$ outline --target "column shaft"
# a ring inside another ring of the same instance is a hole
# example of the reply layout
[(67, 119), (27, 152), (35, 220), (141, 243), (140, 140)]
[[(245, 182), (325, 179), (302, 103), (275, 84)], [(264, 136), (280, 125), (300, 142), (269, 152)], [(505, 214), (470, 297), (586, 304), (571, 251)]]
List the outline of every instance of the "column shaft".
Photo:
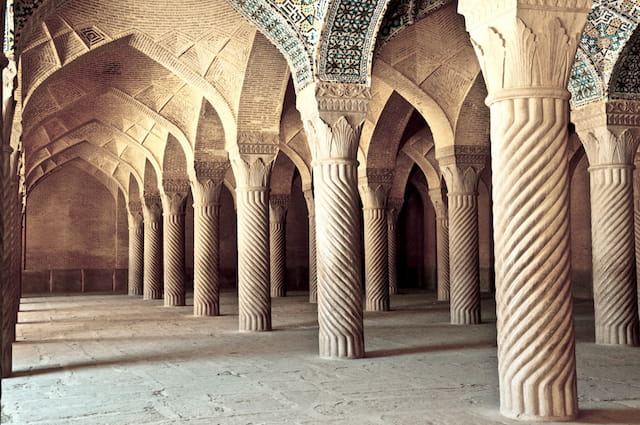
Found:
[(316, 161), (313, 169), (315, 182), (317, 239), (319, 348), (320, 356), (328, 358), (358, 358), (364, 355), (361, 272), (360, 260), (361, 256), (359, 208), (356, 161), (327, 159), (322, 161)]
[(271, 291), (271, 297), (284, 297), (286, 294), (285, 282), (286, 262), (285, 228), (285, 223), (281, 221), (270, 221), (270, 261)]
[(592, 245), (594, 297), (596, 332), (596, 343), (608, 344), (638, 345), (638, 335), (639, 329), (635, 267), (634, 263), (633, 208), (632, 166), (597, 165), (590, 167), (591, 195)]
[(194, 204), (194, 316), (216, 316), (220, 314), (219, 307), (219, 205), (212, 204), (210, 205)]
[(387, 240), (388, 262), (389, 295), (394, 295), (398, 294), (398, 285), (397, 254), (397, 219), (388, 215), (387, 226)]
[(496, 270), (496, 287), (498, 346), (501, 410), (506, 416), (551, 420), (572, 418), (577, 413), (575, 347), (570, 269), (570, 261), (567, 138), (567, 97), (551, 98), (533, 97), (536, 93), (534, 88), (527, 96), (498, 100), (491, 104), (492, 164), (493, 175)]
[(368, 208), (364, 207), (364, 233), (365, 255), (365, 303), (367, 311), (389, 311), (389, 273), (388, 266), (389, 262), (386, 208)]
[(237, 188), (238, 232), (238, 285), (239, 307), (239, 331), (266, 331), (271, 330), (270, 266), (269, 251), (269, 229), (268, 193), (266, 188)]
[(144, 276), (143, 299), (161, 299), (163, 290), (162, 269), (162, 221), (161, 217), (153, 217), (145, 216), (144, 225)]
[(164, 239), (164, 282), (165, 286), (164, 301), (164, 306), (184, 306), (186, 297), (185, 278), (185, 217), (184, 212), (168, 212), (164, 214), (164, 227), (163, 231)]
[(144, 223), (140, 220), (136, 220), (132, 218), (130, 221), (129, 230), (129, 255), (128, 278), (128, 294), (134, 296), (139, 296), (143, 295), (144, 256)]
[(446, 301), (450, 300), (450, 265), (449, 260), (450, 256), (449, 245), (449, 231), (448, 218), (445, 216), (436, 219), (437, 268), (438, 269), (437, 298), (440, 301)]
[(450, 308), (452, 324), (475, 324), (480, 323), (480, 292), (479, 269), (478, 233), (477, 194), (467, 194), (451, 193), (447, 196), (449, 200), (450, 272)]
[(313, 189), (306, 189), (304, 192), (308, 213), (309, 247), (309, 303), (317, 303), (317, 280), (316, 245), (316, 232), (315, 211)]

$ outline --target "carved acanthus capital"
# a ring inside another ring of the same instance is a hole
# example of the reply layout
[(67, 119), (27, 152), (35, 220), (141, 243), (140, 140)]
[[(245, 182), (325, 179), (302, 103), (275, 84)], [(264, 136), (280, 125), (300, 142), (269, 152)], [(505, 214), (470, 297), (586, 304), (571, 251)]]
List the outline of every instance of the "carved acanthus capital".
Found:
[(281, 223), (285, 218), (288, 206), (289, 200), (289, 195), (280, 194), (276, 195), (271, 194), (269, 199), (270, 221), (276, 223)]
[(633, 163), (640, 139), (627, 129), (619, 133), (613, 131), (609, 128), (605, 127), (600, 127), (589, 131), (585, 134), (581, 132), (580, 134), (589, 162), (590, 166), (609, 165), (625, 165), (631, 167)]
[(458, 11), (465, 16), (466, 25), (483, 72), (490, 98), (506, 95), (510, 97), (517, 93), (499, 93), (503, 90), (517, 91), (523, 88), (537, 88), (538, 95), (549, 97), (564, 97), (576, 51), (587, 16), (591, 9), (591, 0), (572, 0), (560, 2), (556, 0), (489, 0), (480, 2), (476, 0), (459, 0)]
[(330, 82), (317, 82), (306, 87), (297, 94), (297, 109), (301, 112), (301, 117), (309, 142), (314, 160), (333, 159), (355, 159), (362, 126), (365, 119), (372, 93), (367, 85)]
[(465, 164), (458, 164), (453, 163), (440, 166), (442, 173), (447, 185), (448, 193), (451, 194), (477, 194), (477, 190), (479, 175), (483, 167), (478, 167), (477, 165)]
[(273, 156), (269, 159), (258, 156), (248, 155), (238, 155), (231, 158), (231, 164), (236, 181), (236, 187), (239, 189), (259, 189), (257, 188), (265, 189), (269, 187), (269, 182), (271, 170), (274, 160)]
[(359, 190), (364, 210), (365, 209), (382, 209), (386, 208), (386, 203), (391, 184), (383, 183), (365, 183), (359, 185)]
[(186, 200), (188, 192), (166, 192), (161, 195), (163, 206), (163, 210), (165, 215), (185, 214)]
[(448, 216), (448, 210), (447, 206), (446, 199), (443, 195), (442, 190), (439, 186), (438, 188), (434, 188), (429, 190), (429, 196), (431, 200), (435, 210), (436, 214), (436, 219), (446, 219)]
[(478, 178), (486, 163), (489, 156), (489, 146), (467, 145), (456, 145), (454, 146), (449, 146), (436, 150), (436, 156), (438, 159), (439, 167), (446, 182), (448, 191), (450, 193), (472, 194), (477, 192), (477, 188)]
[(150, 193), (145, 191), (143, 198), (144, 198), (143, 211), (144, 221), (149, 223), (157, 221), (161, 219), (162, 215), (162, 200), (160, 194), (155, 192)]
[(128, 207), (129, 214), (128, 216), (129, 228), (138, 228), (143, 221), (143, 206), (141, 201), (130, 201)]
[(219, 205), (220, 201), (220, 196), (223, 184), (223, 180), (217, 177), (206, 177), (202, 176), (191, 182), (191, 189), (194, 203), (194, 207), (199, 206), (208, 206)]
[(387, 219), (390, 224), (394, 224), (396, 223), (401, 210), (404, 203), (404, 198), (389, 197), (387, 201)]

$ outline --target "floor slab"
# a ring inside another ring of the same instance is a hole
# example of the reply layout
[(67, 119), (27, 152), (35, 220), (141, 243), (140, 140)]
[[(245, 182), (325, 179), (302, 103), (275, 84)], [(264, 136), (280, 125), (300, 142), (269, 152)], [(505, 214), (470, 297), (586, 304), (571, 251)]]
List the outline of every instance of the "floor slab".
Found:
[[(15, 376), (2, 381), (2, 424), (39, 425), (102, 424), (118, 425), (221, 424), (396, 424), (459, 425), (518, 424), (499, 415), (498, 402), (495, 316), (491, 298), (483, 299), (483, 324), (471, 326), (448, 325), (448, 304), (436, 301), (432, 292), (415, 292), (392, 297), (393, 312), (365, 313), (366, 359), (344, 361), (321, 360), (317, 355), (317, 311), (302, 292), (273, 300), (273, 332), (245, 333), (237, 332), (237, 301), (234, 293), (222, 293), (220, 318), (193, 318), (191, 307), (164, 308), (161, 300), (149, 301), (127, 296), (107, 295), (23, 298), (14, 353)], [(582, 415), (576, 423), (599, 424), (640, 424), (640, 349), (593, 345), (593, 313), (590, 301), (576, 301), (576, 317), (579, 401)]]

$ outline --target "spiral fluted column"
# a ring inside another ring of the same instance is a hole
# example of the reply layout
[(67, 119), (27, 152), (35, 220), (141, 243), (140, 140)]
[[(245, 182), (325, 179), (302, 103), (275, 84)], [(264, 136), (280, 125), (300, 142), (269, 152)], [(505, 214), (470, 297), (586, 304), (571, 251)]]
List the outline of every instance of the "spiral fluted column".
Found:
[(481, 322), (480, 303), (479, 250), (479, 241), (477, 187), (479, 173), (482, 169), (486, 160), (488, 148), (481, 146), (468, 146), (460, 145), (451, 150), (455, 152), (448, 156), (444, 150), (439, 152), (439, 160), (443, 175), (446, 181), (448, 190), (448, 202), (450, 281), (450, 311), (452, 324), (477, 324)]
[[(496, 281), (496, 301), (500, 406), (503, 415), (525, 421), (560, 421), (573, 419), (578, 414), (572, 291), (570, 277), (569, 200), (567, 144), (569, 94), (566, 89), (578, 42), (591, 5), (591, 0), (539, 2), (533, 8), (531, 2), (517, 2), (460, 0), (458, 4), (472, 38), (487, 87), (491, 119), (491, 143)], [(450, 236), (454, 230), (450, 219)]]
[(154, 299), (161, 299), (163, 294), (163, 266), (162, 221), (162, 204), (159, 194), (145, 194), (144, 199), (143, 211), (144, 223), (144, 248), (143, 287), (143, 299), (147, 300)]
[(191, 183), (194, 205), (194, 316), (216, 316), (220, 315), (219, 296), (220, 287), (219, 276), (219, 227), (220, 197), (224, 175), (229, 166), (227, 162), (196, 162), (195, 167), (197, 178)]
[(144, 227), (142, 209), (142, 203), (139, 201), (131, 201), (129, 205), (129, 245), (128, 288), (128, 294), (132, 296), (143, 296), (144, 259)]
[(356, 155), (361, 128), (371, 96), (370, 89), (364, 85), (333, 83), (314, 83), (297, 93), (297, 103), (313, 157), (313, 174), (316, 215), (318, 294), (319, 350), (321, 358), (359, 358), (364, 356), (364, 346), (361, 263), (362, 259), (361, 243), (362, 231), (360, 221)]
[(272, 161), (261, 158), (250, 158), (246, 160), (241, 157), (236, 157), (231, 160), (232, 166), (237, 183), (236, 194), (238, 221), (237, 229), (238, 235), (238, 281), (239, 331), (271, 331), (271, 326), (270, 268), (269, 229), (269, 201), (268, 184)]
[[(363, 205), (365, 272), (365, 311), (388, 311), (390, 307), (389, 288), (387, 219), (386, 212), (386, 203), (388, 192), (390, 187), (389, 183), (375, 183), (370, 181), (379, 180), (384, 174), (378, 172), (368, 176), (370, 182), (359, 186)], [(392, 179), (392, 173), (388, 173), (388, 181)], [(375, 170), (367, 170), (371, 172)]]
[(437, 299), (440, 301), (448, 301), (450, 298), (450, 280), (449, 249), (449, 222), (447, 205), (443, 198), (441, 188), (435, 188), (428, 191), (436, 213), (436, 232), (437, 266)]
[(595, 323), (595, 338), (597, 344), (639, 345), (639, 330), (635, 262), (633, 211), (633, 158), (637, 149), (638, 141), (629, 130), (615, 132), (605, 126), (589, 129), (584, 127), (586, 123), (593, 122), (593, 116), (587, 110), (573, 111), (576, 122), (576, 128), (585, 147), (590, 166), (592, 253)]
[(284, 297), (286, 293), (286, 215), (289, 195), (271, 195), (269, 202), (270, 220), (270, 263), (271, 297)]
[(389, 294), (394, 295), (398, 294), (397, 244), (398, 233), (397, 232), (397, 225), (398, 219), (404, 200), (401, 198), (389, 198), (387, 204), (387, 233), (388, 271)]
[(316, 235), (315, 212), (313, 193), (313, 189), (308, 189), (304, 191), (305, 200), (307, 205), (308, 215), (309, 237), (309, 303), (317, 303), (317, 275), (316, 252)]
[(189, 182), (185, 180), (163, 180), (164, 192), (162, 196), (163, 208), (164, 278), (164, 303), (165, 307), (178, 306), (184, 306), (186, 299), (185, 274), (185, 203), (189, 188)]

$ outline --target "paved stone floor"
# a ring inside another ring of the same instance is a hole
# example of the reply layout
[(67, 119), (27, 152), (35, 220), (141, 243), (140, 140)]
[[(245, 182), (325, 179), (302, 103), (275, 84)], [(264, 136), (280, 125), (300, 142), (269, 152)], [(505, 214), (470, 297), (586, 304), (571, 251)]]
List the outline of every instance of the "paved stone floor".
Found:
[[(318, 359), (316, 307), (306, 303), (306, 293), (273, 300), (273, 333), (237, 333), (237, 305), (234, 294), (223, 293), (221, 318), (192, 318), (190, 307), (164, 308), (161, 301), (147, 301), (125, 296), (76, 296), (23, 299), (14, 351), (16, 376), (2, 381), (2, 424), (47, 425), (77, 424), (152, 425), (187, 424), (209, 425), (220, 424), (392, 424), (473, 425), (522, 423), (503, 419), (498, 412), (497, 373), (493, 303), (488, 297), (483, 302), (485, 324), (466, 327), (448, 326), (448, 304), (435, 302), (433, 294), (419, 292), (392, 297), (393, 312), (365, 314), (367, 358), (348, 361), (330, 361)], [(591, 341), (593, 332), (592, 307), (585, 301), (576, 302), (577, 349), (581, 414), (578, 424), (640, 424), (640, 349), (595, 346)]]

